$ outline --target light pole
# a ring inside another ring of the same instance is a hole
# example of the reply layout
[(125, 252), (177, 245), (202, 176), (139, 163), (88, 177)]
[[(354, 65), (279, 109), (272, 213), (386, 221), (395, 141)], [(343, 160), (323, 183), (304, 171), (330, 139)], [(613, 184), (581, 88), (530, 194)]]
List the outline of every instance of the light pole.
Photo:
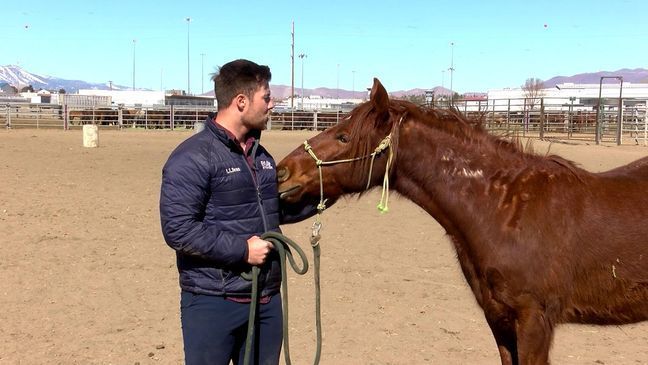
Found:
[(294, 88), (294, 60), (295, 62), (294, 55), (294, 21), (292, 21), (291, 26), (291, 52), (290, 56), (291, 60), (291, 109), (292, 121), (294, 121), (294, 95), (295, 97)]
[(302, 110), (305, 110), (304, 105), (304, 59), (308, 56), (304, 53), (302, 53), (297, 56), (301, 59), (301, 107)]
[(454, 42), (450, 42), (451, 50), (451, 61), (449, 70), (450, 72), (450, 89), (451, 93), (450, 98), (450, 105), (453, 106), (454, 97), (453, 86), (453, 73), (455, 69), (454, 68), (453, 60), (454, 48)]
[(187, 23), (187, 94), (189, 95), (191, 94), (190, 87), (190, 25), (191, 19), (190, 17), (186, 17), (185, 19)]
[(338, 62), (337, 66), (336, 85), (336, 100), (337, 104), (336, 109), (336, 123), (339, 123), (339, 117), (341, 106), (339, 98), (339, 79), (340, 65)]
[(206, 54), (204, 53), (199, 54), (201, 55), (201, 94), (204, 94), (204, 57)]
[(337, 67), (336, 84), (336, 98), (339, 104), (339, 77), (340, 65), (338, 62)]
[(136, 52), (136, 39), (134, 39), (132, 40), (133, 44), (133, 62), (132, 81), (132, 89), (134, 92), (135, 88), (135, 79), (136, 61), (136, 56), (135, 58)]

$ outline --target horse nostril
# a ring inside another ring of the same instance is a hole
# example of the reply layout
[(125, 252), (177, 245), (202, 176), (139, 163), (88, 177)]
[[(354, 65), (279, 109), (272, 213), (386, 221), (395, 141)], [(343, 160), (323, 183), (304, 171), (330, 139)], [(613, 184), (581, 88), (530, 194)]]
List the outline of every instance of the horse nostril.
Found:
[(290, 171), (285, 167), (283, 167), (277, 171), (277, 175), (278, 179), (279, 182), (283, 182), (287, 180), (290, 175)]

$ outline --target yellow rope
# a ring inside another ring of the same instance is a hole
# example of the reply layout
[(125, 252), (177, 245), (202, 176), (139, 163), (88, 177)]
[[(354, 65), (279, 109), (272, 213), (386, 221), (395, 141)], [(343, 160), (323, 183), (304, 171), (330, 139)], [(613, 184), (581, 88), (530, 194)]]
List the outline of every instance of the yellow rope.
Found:
[(382, 190), (381, 199), (377, 207), (381, 213), (387, 213), (389, 209), (388, 207), (389, 193), (389, 171), (392, 163), (393, 157), (393, 151), (392, 146), (390, 143), (388, 147), (389, 148), (388, 159), (387, 159), (385, 175), (384, 176)]
[(382, 192), (380, 201), (377, 207), (380, 212), (384, 213), (388, 212), (389, 188), (389, 175), (394, 155), (392, 140), (392, 136), (408, 114), (405, 112), (400, 118), (397, 124), (392, 125), (392, 130), (379, 144), (371, 154), (365, 156), (353, 158), (329, 161), (323, 161), (318, 158), (312, 148), (307, 141), (304, 141), (304, 148), (314, 160), (318, 168), (320, 189), (320, 202), (317, 207), (318, 213), (317, 221), (319, 221), (319, 215), (326, 209), (323, 188), (323, 180), (322, 165), (330, 165), (351, 162), (361, 160), (367, 158), (371, 158), (366, 189), (369, 189), (373, 170), (373, 166), (376, 156), (388, 148), (388, 158), (386, 163), (385, 174), (383, 180)]
[(361, 160), (367, 158), (371, 158), (367, 184), (366, 189), (370, 188), (371, 179), (375, 157), (386, 149), (389, 149), (388, 158), (383, 183), (381, 199), (377, 207), (382, 213), (388, 212), (389, 182), (389, 174), (393, 158), (393, 152), (391, 134), (383, 139), (371, 154), (365, 156), (353, 158), (329, 161), (323, 161), (318, 158), (308, 141), (304, 141), (303, 145), (305, 149), (314, 160), (318, 169), (320, 190), (320, 201), (317, 207), (319, 213), (323, 212), (326, 208), (323, 189), (323, 180), (322, 165), (330, 165), (351, 162)]

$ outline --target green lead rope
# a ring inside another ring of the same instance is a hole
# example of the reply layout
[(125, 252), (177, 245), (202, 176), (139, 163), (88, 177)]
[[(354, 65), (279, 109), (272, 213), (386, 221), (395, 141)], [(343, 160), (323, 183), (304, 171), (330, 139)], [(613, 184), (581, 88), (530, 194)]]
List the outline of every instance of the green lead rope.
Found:
[[(279, 254), (282, 278), (283, 343), (284, 342), (283, 348), (285, 361), (286, 365), (291, 365), (289, 349), (289, 338), (288, 317), (289, 313), (288, 304), (288, 291), (286, 265), (286, 258), (288, 258), (291, 266), (296, 273), (303, 276), (308, 270), (308, 261), (304, 252), (296, 243), (287, 237), (277, 232), (266, 232), (260, 238), (272, 243)], [(314, 363), (315, 365), (319, 364), (321, 352), (322, 340), (321, 312), (320, 307), (320, 261), (319, 232), (311, 238), (311, 244), (313, 249), (314, 263), (314, 278), (316, 301), (316, 329), (317, 333), (316, 348)], [(260, 269), (254, 265), (251, 272), (240, 274), (244, 279), (252, 281), (251, 303), (250, 307), (246, 342), (244, 360), (244, 364), (248, 365), (251, 364), (250, 359), (255, 329), (255, 321), (258, 302), (258, 277)], [(302, 262), (301, 269), (296, 262), (290, 249), (291, 247), (297, 252)]]

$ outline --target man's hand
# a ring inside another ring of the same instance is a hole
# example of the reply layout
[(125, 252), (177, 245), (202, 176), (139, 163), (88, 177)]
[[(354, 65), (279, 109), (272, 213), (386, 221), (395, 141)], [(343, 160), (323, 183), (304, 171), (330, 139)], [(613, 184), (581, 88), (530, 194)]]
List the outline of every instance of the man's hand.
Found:
[(248, 249), (248, 253), (247, 262), (251, 265), (260, 265), (264, 263), (271, 249), (275, 248), (272, 243), (268, 241), (264, 240), (257, 236), (253, 236), (247, 240)]

